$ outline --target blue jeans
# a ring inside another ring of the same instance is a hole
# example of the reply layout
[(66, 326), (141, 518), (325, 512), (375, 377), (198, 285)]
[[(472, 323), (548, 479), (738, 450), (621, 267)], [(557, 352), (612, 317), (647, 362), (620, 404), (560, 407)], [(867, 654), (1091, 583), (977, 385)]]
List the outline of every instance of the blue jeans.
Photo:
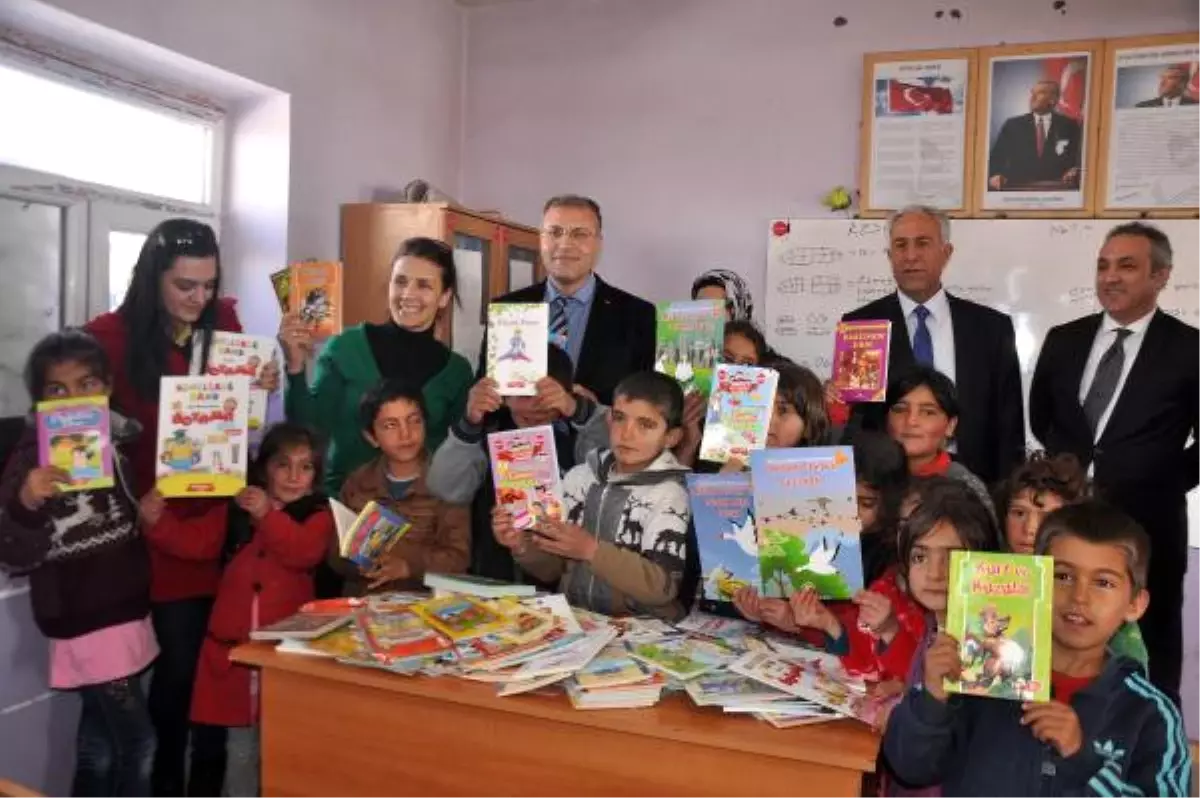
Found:
[(139, 677), (135, 675), (126, 678), (78, 689), (82, 704), (77, 740), (76, 765), (72, 794), (76, 796), (144, 796), (150, 793), (150, 779), (156, 740)]

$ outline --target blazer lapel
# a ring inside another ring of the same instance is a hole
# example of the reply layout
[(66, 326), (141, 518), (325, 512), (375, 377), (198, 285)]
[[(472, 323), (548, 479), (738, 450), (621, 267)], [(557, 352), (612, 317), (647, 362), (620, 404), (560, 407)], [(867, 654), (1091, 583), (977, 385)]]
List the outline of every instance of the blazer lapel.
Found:
[(915, 364), (915, 358), (909, 338), (907, 326), (897, 294), (893, 293), (886, 298), (886, 317), (892, 323), (889, 362), (889, 381), (894, 374), (899, 373)]
[(1145, 333), (1145, 338), (1131, 367), (1113, 407), (1101, 438), (1103, 440), (1120, 433), (1122, 424), (1148, 406), (1143, 398), (1147, 393), (1155, 374), (1164, 367), (1162, 360), (1169, 352), (1169, 343), (1162, 311), (1158, 310), (1151, 319)]

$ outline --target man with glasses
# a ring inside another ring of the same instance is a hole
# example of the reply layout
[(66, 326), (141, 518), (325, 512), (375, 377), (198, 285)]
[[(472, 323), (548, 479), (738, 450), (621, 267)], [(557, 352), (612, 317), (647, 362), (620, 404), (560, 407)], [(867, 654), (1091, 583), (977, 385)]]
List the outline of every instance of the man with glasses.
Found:
[[(590, 198), (574, 195), (562, 195), (549, 198), (544, 207), (540, 241), (541, 259), (549, 279), (501, 297), (496, 302), (547, 302), (550, 307), (550, 342), (566, 350), (575, 368), (575, 391), (605, 405), (611, 405), (614, 386), (629, 373), (653, 369), (655, 342), (655, 310), (653, 304), (623, 291), (600, 279), (594, 271), (602, 249), (602, 218), (599, 205)], [(480, 360), (480, 369), (486, 365), (486, 350)]]

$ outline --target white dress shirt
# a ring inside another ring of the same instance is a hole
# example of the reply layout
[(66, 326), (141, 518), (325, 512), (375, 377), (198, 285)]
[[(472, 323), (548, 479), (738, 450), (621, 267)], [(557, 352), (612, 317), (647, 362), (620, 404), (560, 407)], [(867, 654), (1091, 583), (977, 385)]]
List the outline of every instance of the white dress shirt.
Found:
[(1050, 127), (1052, 120), (1050, 113), (1034, 114), (1035, 127), (1040, 128), (1043, 135), (1043, 141), (1048, 144)]
[(1123, 342), (1124, 361), (1123, 367), (1111, 400), (1100, 419), (1095, 432), (1094, 443), (1099, 441), (1111, 415), (1118, 402), (1126, 380), (1144, 340), (1147, 328), (1157, 309), (1155, 309), (1141, 318), (1127, 325), (1122, 325), (1105, 313), (1086, 362), (1079, 390), (1079, 400), (1082, 405), (1094, 379), (1100, 360), (1117, 338), (1115, 331), (1122, 326), (1131, 332)]
[[(956, 382), (955, 353), (955, 344), (949, 303), (944, 289), (939, 288), (938, 292), (922, 305), (930, 312), (925, 321), (933, 343), (934, 367), (949, 378), (952, 382)], [(918, 319), (915, 310), (918, 304), (899, 290), (897, 294), (906, 324), (909, 342), (911, 346), (917, 327)]]

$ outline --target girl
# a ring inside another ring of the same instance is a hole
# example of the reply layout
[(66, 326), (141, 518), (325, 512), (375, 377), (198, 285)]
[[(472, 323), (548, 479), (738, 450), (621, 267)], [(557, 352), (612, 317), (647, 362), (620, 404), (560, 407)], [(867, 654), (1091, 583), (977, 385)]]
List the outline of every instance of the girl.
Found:
[[(31, 422), (11, 454), (0, 483), (0, 564), (29, 576), (34, 621), (50, 641), (49, 671), (51, 689), (77, 691), (82, 701), (76, 745), (73, 796), (137, 796), (150, 794), (155, 735), (139, 677), (159, 653), (150, 621), (150, 564), (137, 528), (136, 503), (128, 491), (128, 466), (121, 451), (138, 426), (113, 411), (110, 415), (114, 487), (63, 493), (71, 475), (56, 467), (40, 466), (36, 426)], [(38, 401), (109, 395), (113, 377), (105, 351), (94, 338), (79, 330), (66, 329), (43, 338), (32, 350), (24, 373), (28, 393)]]
[(831, 444), (829, 419), (825, 407), (821, 382), (810, 370), (787, 359), (778, 358), (768, 361), (765, 365), (776, 370), (779, 374), (775, 405), (770, 421), (767, 444), (768, 448), (793, 448), (803, 446), (822, 446)]
[[(142, 514), (150, 543), (184, 559), (220, 563), (222, 574), (201, 655), (190, 713), (194, 730), (189, 795), (221, 795), (226, 767), (226, 744), (229, 728), (252, 727), (256, 721), (256, 685), (252, 669), (229, 662), (230, 649), (249, 640), (251, 631), (286, 618), (314, 597), (312, 570), (324, 558), (330, 539), (335, 536), (333, 519), (325, 497), (316, 492), (321, 470), (321, 446), (312, 430), (285, 422), (267, 430), (248, 475), (249, 485), (230, 502), (215, 503), (203, 516), (182, 517), (155, 491), (142, 500)], [(229, 795), (257, 795), (257, 742), (252, 731), (233, 747), (237, 764), (250, 766), (231, 770)]]
[(762, 364), (771, 355), (770, 350), (761, 331), (750, 320), (736, 320), (725, 323), (722, 362), (730, 364), (756, 366)]
[(743, 278), (735, 272), (724, 269), (712, 269), (701, 274), (692, 284), (691, 294), (692, 300), (719, 300), (725, 303), (727, 318), (729, 322), (750, 322), (753, 315), (753, 305), (752, 296)]

